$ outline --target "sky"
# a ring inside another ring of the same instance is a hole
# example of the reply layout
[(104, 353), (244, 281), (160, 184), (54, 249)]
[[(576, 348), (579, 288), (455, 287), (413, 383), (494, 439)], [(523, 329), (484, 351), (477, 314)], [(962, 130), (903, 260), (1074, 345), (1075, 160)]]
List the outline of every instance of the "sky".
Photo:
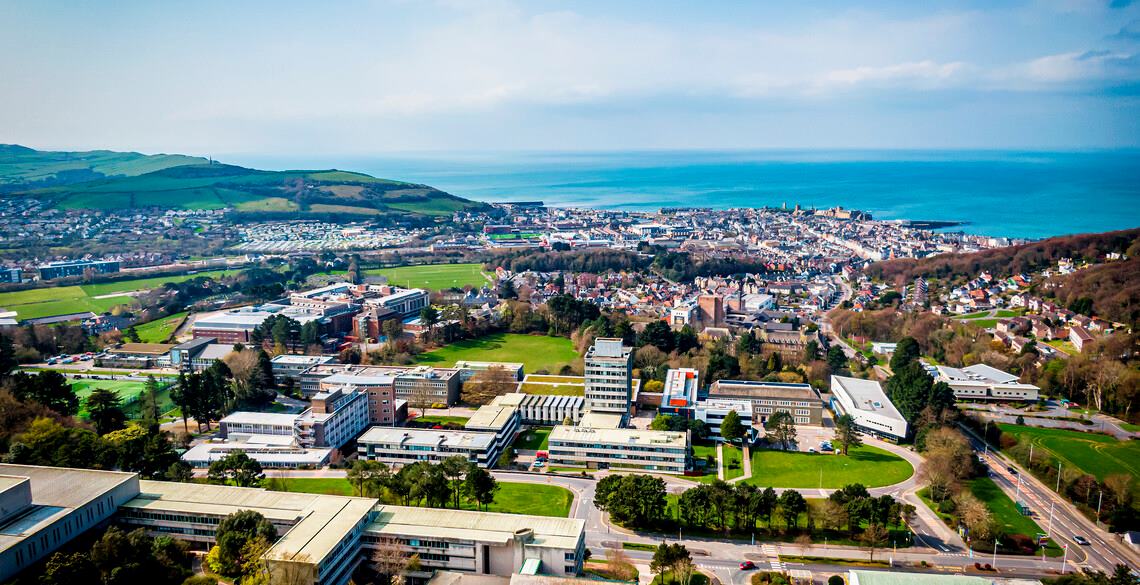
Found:
[(1127, 0), (917, 1), (621, 1), (495, 0), (197, 1), (192, 2), (0, 0), (0, 141), (47, 149), (108, 149), (197, 154), (334, 155), (461, 151), (792, 148), (1015, 149), (1063, 150), (1140, 147), (1140, 3)]

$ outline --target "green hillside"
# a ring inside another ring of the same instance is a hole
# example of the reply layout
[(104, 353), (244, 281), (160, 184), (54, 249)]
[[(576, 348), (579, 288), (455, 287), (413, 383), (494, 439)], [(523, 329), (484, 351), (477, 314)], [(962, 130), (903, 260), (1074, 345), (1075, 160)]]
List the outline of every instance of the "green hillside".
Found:
[[(380, 179), (365, 174), (336, 170), (265, 171), (183, 157), (185, 163), (129, 176), (93, 177), (88, 180), (28, 189), (7, 189), (15, 194), (48, 201), (55, 207), (66, 209), (122, 209), (155, 207), (181, 209), (211, 209), (234, 208), (239, 212), (277, 215), (340, 214), (375, 216), (384, 213), (397, 214), (448, 215), (458, 210), (481, 205), (423, 185)], [(34, 157), (21, 147), (7, 147), (0, 151), (0, 180), (17, 181), (20, 177), (45, 176), (47, 171), (36, 171)], [(159, 161), (148, 158), (131, 163), (124, 161), (113, 167), (108, 163), (99, 169), (142, 169), (146, 164), (159, 165)], [(103, 153), (130, 156), (135, 153)]]
[(148, 155), (135, 152), (94, 151), (78, 152), (56, 151), (39, 151), (21, 146), (0, 144), (0, 186), (25, 188), (82, 182), (105, 177), (134, 176), (152, 172), (175, 166), (207, 163), (205, 158), (166, 154)]

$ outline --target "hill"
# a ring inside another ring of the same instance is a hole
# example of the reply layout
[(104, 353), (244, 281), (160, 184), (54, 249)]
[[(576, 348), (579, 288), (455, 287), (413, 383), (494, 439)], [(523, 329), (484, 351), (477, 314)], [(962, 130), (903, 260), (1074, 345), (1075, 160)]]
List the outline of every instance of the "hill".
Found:
[[(458, 210), (483, 205), (451, 195), (428, 186), (376, 178), (365, 174), (336, 170), (265, 171), (218, 163), (192, 157), (182, 157), (182, 163), (175, 165), (178, 159), (133, 159), (134, 153), (111, 153), (125, 156), (117, 166), (102, 164), (101, 169), (140, 170), (148, 165), (167, 166), (140, 173), (88, 178), (78, 182), (55, 182), (48, 187), (24, 182), (37, 188), (12, 189), (10, 193), (49, 201), (52, 206), (65, 209), (123, 209), (140, 208), (211, 209), (234, 208), (238, 213), (257, 214), (262, 217), (290, 217), (300, 215), (345, 215), (374, 216), (389, 214), (449, 215)], [(13, 181), (22, 176), (47, 176), (47, 170), (37, 170), (35, 151), (21, 147), (0, 150), (0, 178), (9, 177)], [(52, 167), (51, 157), (43, 156), (44, 169)]]
[(1131, 257), (1126, 260), (1107, 263), (1090, 267), (1065, 275), (1052, 278), (1046, 286), (1046, 296), (1054, 298), (1063, 306), (1069, 306), (1079, 299), (1087, 299), (1088, 313), (1116, 322), (1134, 325), (1140, 322), (1140, 257)]
[(117, 152), (104, 150), (80, 152), (56, 151), (41, 151), (17, 145), (0, 144), (0, 192), (83, 182), (101, 178), (134, 176), (182, 165), (208, 163), (207, 159), (192, 156), (163, 154), (149, 155), (133, 152)]
[(864, 270), (869, 276), (901, 285), (918, 277), (953, 280), (961, 278), (973, 278), (983, 271), (988, 271), (998, 277), (1041, 270), (1056, 263), (1061, 258), (1096, 261), (1111, 252), (1126, 253), (1130, 256), (1140, 254), (1140, 228), (1109, 232), (1056, 237), (1021, 245), (999, 248), (972, 253), (943, 254), (921, 259), (895, 259), (871, 264)]

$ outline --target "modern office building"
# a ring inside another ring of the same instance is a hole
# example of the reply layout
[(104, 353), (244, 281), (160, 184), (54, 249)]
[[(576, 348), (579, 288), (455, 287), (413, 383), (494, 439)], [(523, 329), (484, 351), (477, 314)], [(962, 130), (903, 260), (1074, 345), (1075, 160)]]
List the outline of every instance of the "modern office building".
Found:
[(420, 311), (429, 305), (429, 292), (422, 289), (408, 289), (404, 290), (398, 290), (377, 298), (370, 298), (365, 300), (365, 305), (372, 304), (392, 310), (406, 318), (420, 315)]
[(593, 428), (560, 425), (554, 427), (549, 436), (549, 452), (551, 465), (566, 466), (579, 466), (592, 469), (624, 468), (675, 474), (683, 474), (687, 466), (688, 434), (680, 432), (606, 428)]
[(333, 356), (319, 355), (301, 355), (281, 354), (271, 358), (271, 364), (274, 375), (278, 380), (288, 377), (297, 380), (304, 371), (316, 365), (335, 363), (337, 359)]
[(708, 394), (708, 398), (747, 400), (751, 402), (753, 408), (752, 421), (759, 425), (765, 424), (771, 415), (780, 411), (788, 412), (794, 417), (796, 424), (813, 425), (821, 425), (824, 406), (821, 396), (808, 384), (727, 380), (718, 380), (711, 385)]
[(36, 563), (86, 531), (107, 523), (118, 508), (138, 493), (139, 480), (137, 474), (129, 473), (20, 465), (0, 464), (0, 579), (6, 582), (22, 570)]
[(479, 407), (464, 425), (465, 430), (490, 433), (496, 434), (496, 441), (503, 445), (509, 445), (513, 442), (521, 427), (521, 419), (518, 409), (513, 406), (498, 404), (490, 404)]
[(832, 406), (838, 414), (851, 414), (856, 425), (863, 431), (882, 438), (895, 441), (903, 439), (907, 436), (908, 426), (906, 421), (886, 396), (880, 384), (876, 381), (832, 375), (831, 380)]
[(1039, 387), (1031, 384), (1019, 383), (1019, 377), (984, 364), (976, 364), (960, 368), (954, 368), (946, 366), (935, 366), (936, 381), (945, 382), (953, 389), (955, 396), (958, 400), (1035, 401), (1039, 398)]
[(460, 370), (452, 368), (437, 368), (429, 366), (370, 366), (327, 364), (312, 367), (300, 374), (301, 390), (304, 395), (308, 396), (329, 387), (352, 386), (361, 389), (368, 389), (377, 386), (390, 386), (395, 399), (412, 402), (411, 397), (420, 392), (425, 392), (434, 403), (452, 405), (459, 402)]
[(235, 438), (239, 435), (271, 435), (292, 437), (294, 433), (297, 414), (239, 411), (228, 415), (219, 421), (219, 436), (224, 439)]
[(745, 399), (708, 398), (696, 404), (692, 410), (695, 419), (705, 423), (710, 437), (719, 437), (721, 433), (721, 424), (730, 411), (736, 412), (746, 433), (745, 440), (751, 442), (755, 440), (759, 434), (757, 429), (753, 426), (754, 407), (752, 401)]
[(338, 459), (336, 450), (329, 448), (308, 448), (297, 446), (291, 436), (273, 435), (234, 435), (231, 439), (206, 441), (193, 446), (180, 456), (183, 461), (195, 468), (202, 469), (208, 468), (212, 462), (222, 459), (236, 451), (241, 451), (258, 462), (265, 469), (321, 468), (334, 462)]
[(299, 446), (309, 448), (324, 447), (339, 448), (360, 435), (368, 425), (369, 421), (368, 393), (341, 389), (334, 389), (312, 396), (310, 403), (310, 408), (296, 416), (294, 438)]
[(690, 416), (689, 411), (698, 401), (699, 380), (700, 374), (698, 370), (690, 368), (681, 368), (679, 369), (671, 369), (667, 372), (662, 393), (659, 411), (663, 414), (675, 414), (685, 416)]
[(424, 461), (436, 463), (453, 456), (460, 455), (482, 468), (493, 468), (504, 450), (511, 444), (500, 441), (495, 433), (438, 429), (427, 429), (372, 427), (357, 440), (358, 458), (382, 462), (392, 466), (400, 466), (419, 461)]
[(23, 280), (21, 268), (12, 268), (4, 267), (0, 269), (0, 283), (19, 283)]
[(587, 352), (585, 358), (585, 393), (586, 409), (592, 411), (618, 413), (624, 416), (629, 414), (632, 397), (632, 375), (633, 349), (625, 346), (620, 338), (597, 338)]
[(36, 267), (40, 280), (48, 280), (60, 278), (83, 276), (89, 271), (93, 274), (103, 274), (116, 273), (120, 271), (120, 263), (116, 261), (69, 260), (65, 261), (50, 262)]
[(418, 556), (423, 570), (411, 576), (425, 580), (435, 570), (506, 576), (524, 571), (571, 577), (581, 570), (584, 553), (584, 520), (381, 505), (375, 499), (272, 491), (254, 488), (142, 480), (132, 473), (0, 464), (0, 536), (0, 579), (9, 579), (88, 530), (98, 528), (113, 520), (129, 529), (140, 528), (155, 536), (169, 536), (204, 550), (213, 544), (218, 526), (226, 516), (246, 509), (260, 513), (277, 528), (278, 537), (262, 558), (273, 582), (294, 585), (345, 585), (355, 568), (382, 550)]

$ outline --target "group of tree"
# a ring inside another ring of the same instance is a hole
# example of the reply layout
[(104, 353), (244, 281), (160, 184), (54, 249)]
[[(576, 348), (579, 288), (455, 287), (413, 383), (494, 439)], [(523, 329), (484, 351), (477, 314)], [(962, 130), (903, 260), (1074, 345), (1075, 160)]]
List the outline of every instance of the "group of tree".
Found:
[(678, 543), (670, 544), (663, 542), (657, 546), (649, 566), (651, 571), (657, 576), (656, 582), (663, 585), (667, 583), (674, 585), (690, 585), (693, 576), (697, 571), (691, 555), (686, 546)]
[(1129, 566), (1122, 564), (1117, 564), (1111, 574), (1089, 568), (1085, 568), (1079, 572), (1067, 573), (1057, 577), (1043, 579), (1043, 582), (1049, 585), (1136, 585), (1140, 584), (1140, 580)]
[(543, 272), (553, 272), (557, 271), (598, 273), (611, 272), (630, 272), (644, 270), (650, 264), (646, 258), (635, 253), (609, 249), (588, 249), (584, 250), (558, 251), (547, 252), (528, 250), (494, 255), (484, 263), (484, 268), (491, 271), (501, 267), (516, 273), (528, 271)]
[(783, 450), (790, 450), (794, 449), (797, 441), (797, 431), (794, 417), (789, 411), (783, 410), (778, 410), (770, 416), (764, 424), (767, 439), (770, 443)]
[(741, 274), (776, 274), (768, 263), (745, 256), (727, 257), (703, 257), (687, 252), (666, 251), (657, 247), (651, 268), (665, 278), (676, 281), (687, 282), (702, 276), (727, 276)]
[(181, 585), (191, 573), (191, 557), (186, 543), (168, 536), (150, 537), (142, 527), (127, 533), (114, 526), (108, 528), (86, 549), (52, 553), (40, 570), (25, 573), (13, 583), (32, 585), (74, 585), (81, 583), (104, 585), (124, 585), (134, 583), (151, 583), (157, 585)]
[(955, 397), (952, 389), (947, 383), (935, 380), (928, 374), (919, 360), (920, 353), (917, 342), (913, 338), (907, 337), (899, 341), (899, 347), (891, 360), (892, 375), (887, 381), (885, 390), (888, 397), (911, 428), (917, 428), (920, 416), (936, 419), (943, 418), (946, 412), (955, 410)]
[[(653, 430), (683, 432), (691, 431), (694, 438), (703, 438), (707, 436), (707, 426), (704, 421), (687, 418), (683, 416), (670, 414), (659, 414), (654, 417), (650, 424), (650, 429)], [(722, 435), (723, 433), (723, 422), (722, 424)]]
[[(306, 344), (302, 341), (302, 334), (303, 326), (297, 321), (283, 314), (275, 314), (264, 320), (250, 334), (250, 340), (256, 347), (263, 348), (268, 345), (276, 354), (288, 353), (291, 349), (301, 347)], [(314, 336), (317, 332), (311, 326), (305, 340), (310, 344), (315, 342)]]
[(362, 460), (356, 460), (347, 472), (347, 478), (359, 496), (374, 497), (397, 504), (460, 509), (465, 501), (479, 509), (485, 509), (493, 503), (499, 486), (490, 472), (469, 461), (463, 456), (456, 455), (435, 463), (420, 461), (405, 465), (395, 472), (381, 462)]
[(664, 481), (659, 477), (632, 474), (624, 475), (609, 475), (598, 481), (595, 489), (594, 504), (597, 509), (610, 513), (611, 519), (620, 524), (633, 528), (646, 528), (658, 526), (665, 517), (667, 501)]
[(477, 372), (462, 385), (461, 397), (464, 403), (472, 405), (484, 405), (489, 403), (497, 397), (514, 391), (518, 386), (518, 381), (513, 373), (502, 367), (493, 367)]
[(233, 578), (239, 585), (270, 585), (270, 580), (261, 558), (277, 539), (277, 531), (273, 524), (260, 513), (252, 510), (242, 510), (233, 513), (222, 519), (217, 528), (215, 544), (205, 558), (204, 563), (213, 573)]

